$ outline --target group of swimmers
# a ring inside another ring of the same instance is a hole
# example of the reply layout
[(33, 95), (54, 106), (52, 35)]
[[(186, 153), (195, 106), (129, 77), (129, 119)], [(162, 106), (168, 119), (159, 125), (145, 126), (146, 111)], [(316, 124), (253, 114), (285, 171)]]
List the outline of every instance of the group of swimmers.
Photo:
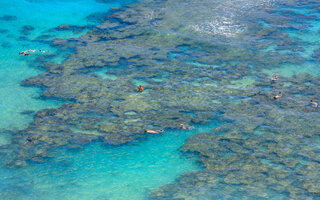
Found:
[[(280, 77), (276, 74), (274, 74), (271, 80), (272, 83), (275, 83), (279, 78)], [(277, 95), (273, 96), (273, 99), (278, 99), (282, 97), (282, 93), (280, 91)]]
[[(275, 82), (279, 79), (279, 77), (276, 73), (272, 78), (271, 80), (273, 84)], [(315, 102), (312, 100), (310, 100), (310, 104), (314, 105), (315, 107), (319, 108), (320, 104), (316, 102)], [(273, 96), (273, 99), (278, 99), (282, 97), (282, 93), (280, 91), (277, 95)]]
[[(145, 133), (158, 134), (159, 134), (164, 132), (164, 130), (154, 130), (149, 129), (145, 130)], [(191, 130), (195, 128), (192, 126), (187, 126), (183, 124), (181, 124), (179, 125), (182, 130)], [(138, 92), (143, 92), (144, 90), (143, 86), (141, 85), (139, 85), (138, 88)]]
[[(28, 50), (27, 50), (19, 52), (19, 55), (28, 56), (33, 54), (37, 51), (35, 50), (30, 50), (32, 49)], [(40, 50), (38, 51), (41, 53), (48, 53), (48, 51)]]
[[(147, 133), (151, 133), (156, 134), (164, 132), (164, 130), (148, 130), (144, 131)], [(191, 130), (195, 127), (191, 126), (187, 127), (186, 125), (182, 124), (180, 124), (180, 128), (183, 130)], [(275, 76), (274, 74), (271, 80), (273, 84), (274, 83), (277, 81), (278, 81), (279, 77), (276, 73)], [(320, 103), (318, 103), (312, 100), (310, 100), (310, 104), (314, 105), (315, 107), (319, 108), (320, 104)], [(282, 97), (282, 92), (279, 92), (277, 95), (273, 96), (273, 99), (278, 99)], [(141, 85), (138, 87), (138, 91), (141, 92), (143, 91), (143, 87)]]
[[(146, 132), (144, 133), (158, 134), (164, 132), (164, 130), (152, 130), (148, 129), (144, 131)], [(195, 128), (192, 126), (187, 126), (183, 124), (180, 124), (180, 128), (183, 130), (191, 130)]]
[[(145, 133), (155, 134), (159, 134), (164, 132), (164, 130), (160, 129), (162, 130), (155, 130), (147, 129), (146, 128)], [(184, 124), (180, 124), (179, 127), (183, 130), (191, 130), (195, 128), (192, 126), (188, 126)], [(29, 137), (28, 137), (25, 142), (25, 144), (29, 143), (33, 143), (32, 139)], [(144, 89), (142, 85), (139, 85), (138, 88), (138, 92), (143, 92)]]
[[(145, 133), (155, 134), (159, 134), (164, 132), (164, 130), (155, 130), (147, 129), (146, 128)], [(27, 56), (32, 54), (36, 52), (36, 50), (27, 50), (23, 52), (18, 53), (21, 55)], [(179, 125), (182, 130), (191, 130), (195, 128), (192, 126), (186, 126), (185, 124), (181, 124)], [(274, 83), (279, 79), (279, 77), (276, 73), (275, 76), (274, 74), (271, 80), (273, 84)], [(277, 95), (273, 96), (273, 99), (278, 99), (282, 97), (282, 93), (280, 91)], [(311, 100), (310, 99), (310, 104), (312, 104), (316, 107), (319, 108), (320, 104)], [(143, 86), (141, 85), (139, 85), (138, 88), (138, 92), (143, 92), (144, 90)], [(31, 143), (33, 142), (31, 138), (29, 136), (26, 140), (25, 144), (27, 143)], [(41, 51), (39, 52), (46, 53), (47, 51), (38, 50)]]

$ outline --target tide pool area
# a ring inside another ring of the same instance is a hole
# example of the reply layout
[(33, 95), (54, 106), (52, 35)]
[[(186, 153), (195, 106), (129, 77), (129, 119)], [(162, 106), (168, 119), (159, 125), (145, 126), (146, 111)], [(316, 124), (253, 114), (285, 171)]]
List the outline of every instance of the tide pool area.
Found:
[[(0, 6), (0, 200), (225, 200), (303, 200), (320, 199), (320, 136), (320, 90), (320, 2), (312, 0), (254, 0), (160, 0), (115, 0), (1, 0)], [(18, 53), (30, 49), (37, 50), (33, 55), (23, 56)]]

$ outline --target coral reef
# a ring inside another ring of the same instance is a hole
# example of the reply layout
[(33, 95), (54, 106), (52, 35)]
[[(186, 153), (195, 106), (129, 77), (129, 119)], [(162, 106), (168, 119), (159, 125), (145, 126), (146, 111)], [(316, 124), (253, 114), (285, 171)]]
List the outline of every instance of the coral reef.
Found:
[[(308, 105), (309, 100), (319, 95), (319, 79), (313, 74), (302, 73), (292, 76), (282, 76), (275, 82), (271, 81), (272, 73), (284, 64), (301, 65), (309, 60), (300, 54), (305, 52), (304, 46), (308, 43), (292, 37), (283, 30), (289, 29), (304, 30), (308, 27), (308, 22), (318, 19), (314, 16), (299, 14), (299, 23), (305, 22), (306, 26), (292, 26), (297, 18), (295, 14), (284, 10), (280, 11), (260, 1), (250, 3), (243, 8), (241, 3), (229, 6), (230, 1), (215, 1), (191, 2), (167, 0), (163, 1), (152, 0), (132, 4), (124, 8), (113, 8), (104, 19), (104, 22), (82, 37), (66, 39), (55, 39), (52, 43), (57, 49), (75, 49), (62, 64), (44, 62), (46, 58), (41, 58), (41, 66), (47, 70), (38, 76), (25, 79), (22, 84), (26, 86), (37, 86), (43, 89), (42, 97), (68, 101), (58, 109), (46, 109), (35, 113), (34, 120), (29, 127), (16, 133), (12, 143), (16, 145), (16, 156), (8, 161), (10, 167), (23, 167), (30, 162), (42, 162), (50, 156), (50, 149), (62, 146), (77, 148), (93, 141), (102, 140), (109, 145), (120, 145), (145, 136), (144, 130), (149, 129), (153, 130), (179, 128), (179, 124), (204, 124), (216, 118), (223, 124), (209, 132), (196, 135), (190, 138), (181, 150), (186, 153), (197, 153), (205, 170), (184, 174), (173, 183), (153, 191), (150, 197), (156, 199), (229, 199), (235, 196), (246, 196), (241, 199), (264, 199), (281, 194), (278, 199), (306, 199), (319, 196), (319, 180), (311, 177), (319, 177), (317, 147), (308, 143), (319, 142), (319, 109)], [(54, 30), (72, 30), (80, 28), (62, 24)], [(105, 70), (105, 74), (116, 78), (110, 79), (97, 75), (96, 70)], [(304, 6), (303, 2), (286, 1), (287, 6)], [(281, 91), (283, 96), (275, 101), (272, 97)], [(144, 85), (144, 92), (137, 92), (137, 86)], [(32, 142), (25, 143), (28, 136)], [(286, 12), (285, 17), (278, 12)], [(227, 10), (218, 10), (222, 6)]]
[(5, 21), (13, 21), (17, 20), (17, 17), (15, 16), (8, 15), (4, 15), (0, 17), (0, 20)]
[(26, 25), (22, 27), (20, 31), (20, 32), (22, 35), (26, 35), (30, 34), (30, 32), (34, 30), (34, 27), (30, 26), (31, 25)]

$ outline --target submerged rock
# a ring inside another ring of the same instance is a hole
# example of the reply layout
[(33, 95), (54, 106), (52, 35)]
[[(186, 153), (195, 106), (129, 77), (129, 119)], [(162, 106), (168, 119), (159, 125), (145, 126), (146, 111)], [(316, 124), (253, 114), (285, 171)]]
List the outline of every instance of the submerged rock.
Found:
[(23, 35), (27, 35), (31, 33), (30, 32), (34, 30), (34, 27), (29, 25), (26, 25), (22, 27), (20, 31)]
[(60, 25), (50, 30), (51, 31), (69, 31), (76, 32), (74, 33), (85, 31), (83, 30), (88, 29), (93, 28), (93, 26), (87, 25), (80, 26), (65, 24), (61, 24), (63, 25)]
[(17, 20), (17, 17), (15, 16), (8, 15), (4, 15), (0, 17), (0, 20), (5, 21), (13, 21)]

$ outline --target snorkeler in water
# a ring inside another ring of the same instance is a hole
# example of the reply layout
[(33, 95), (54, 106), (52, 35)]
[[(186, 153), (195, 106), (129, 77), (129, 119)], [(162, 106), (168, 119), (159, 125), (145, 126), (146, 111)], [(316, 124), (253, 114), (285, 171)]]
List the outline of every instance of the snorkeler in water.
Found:
[(143, 92), (144, 88), (143, 89), (142, 85), (139, 85), (138, 90), (138, 92)]
[(148, 129), (144, 131), (146, 132), (144, 133), (158, 134), (164, 132), (164, 130), (152, 130)]
[(20, 52), (19, 51), (19, 55), (22, 55), (27, 56), (31, 55), (37, 51), (35, 50), (28, 50)]
[(272, 79), (271, 80), (272, 82), (276, 82), (279, 78), (280, 77), (276, 74), (274, 74)]
[(48, 53), (50, 51), (45, 51), (40, 49), (39, 52), (44, 53)]
[(273, 99), (278, 99), (282, 97), (282, 93), (280, 91), (277, 95), (273, 96)]
[(180, 128), (184, 130), (191, 130), (195, 128), (192, 126), (185, 126), (184, 124), (180, 124)]
[(28, 136), (24, 144), (31, 143), (34, 141), (29, 137)]
[[(37, 51), (35, 50), (33, 50), (29, 49), (31, 50), (27, 50), (20, 52), (19, 51), (19, 55), (20, 55), (28, 56), (33, 54)], [(47, 53), (50, 51), (40, 50), (38, 51), (41, 53)]]
[(314, 105), (316, 106), (314, 107), (319, 107), (319, 103), (317, 103), (312, 100), (310, 100), (310, 103)]

